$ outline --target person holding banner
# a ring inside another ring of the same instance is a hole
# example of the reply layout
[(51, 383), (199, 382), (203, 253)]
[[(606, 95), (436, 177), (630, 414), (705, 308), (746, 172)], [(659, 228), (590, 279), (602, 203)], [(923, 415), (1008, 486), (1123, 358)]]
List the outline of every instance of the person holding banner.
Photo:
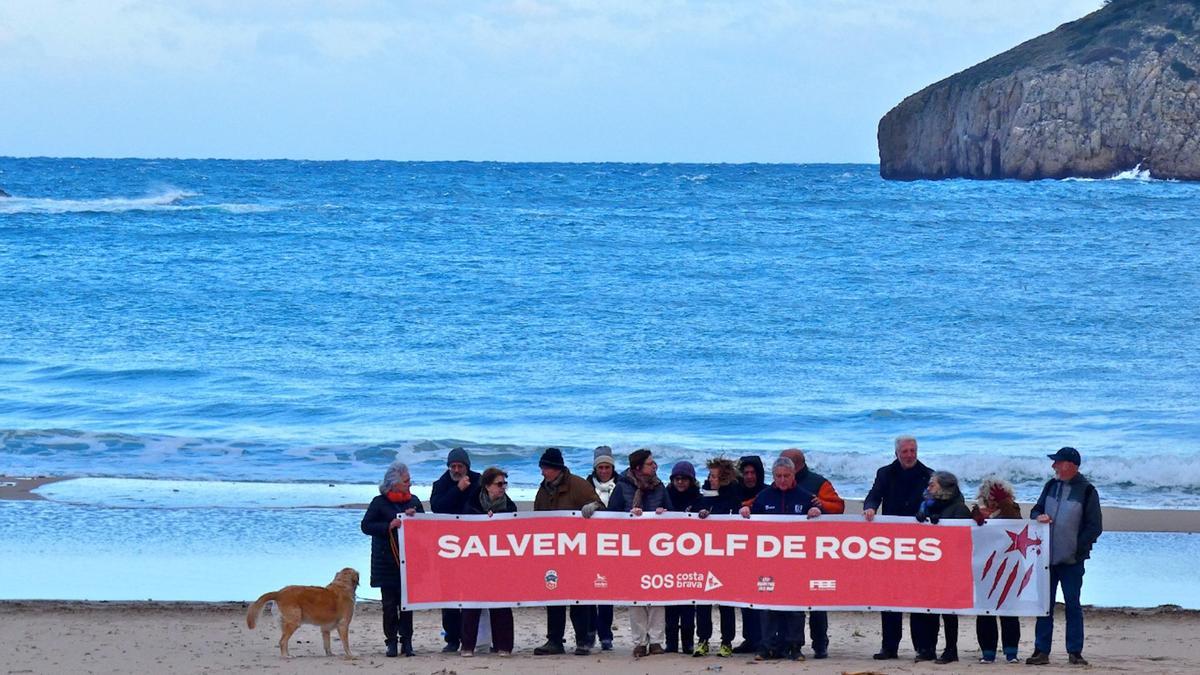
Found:
[[(781, 452), (781, 456), (791, 459), (796, 467), (796, 481), (801, 487), (814, 495), (813, 505), (819, 507), (822, 513), (831, 514), (843, 514), (845, 510), (845, 503), (828, 480), (823, 476), (812, 471), (808, 468), (803, 450), (796, 448), (790, 448)], [(824, 659), (828, 657), (828, 613), (824, 611), (812, 611), (809, 615), (809, 628), (815, 659)]]
[[(943, 519), (963, 519), (973, 517), (967, 507), (956, 476), (948, 471), (936, 471), (930, 480), (922, 502), (915, 517), (918, 522), (929, 522), (936, 525)], [(942, 614), (941, 619), (944, 625), (946, 645), (941, 655), (932, 660), (939, 665), (958, 661), (957, 645), (958, 625), (958, 616), (954, 614)], [(917, 661), (930, 660), (925, 657), (931, 653), (936, 653), (937, 634), (938, 630), (937, 616), (934, 615), (927, 633), (924, 637), (923, 647), (918, 647)]]
[[(518, 511), (516, 504), (507, 496), (507, 473), (496, 467), (490, 467), (481, 474), (478, 496), (465, 505), (463, 513), (467, 515), (486, 515), (490, 517), (497, 513), (514, 513)], [(514, 643), (514, 623), (512, 609), (491, 607), (488, 612), (493, 646), (499, 656), (506, 657), (511, 655)], [(460, 655), (464, 657), (473, 657), (476, 646), (482, 613), (481, 608), (464, 608), (462, 612), (462, 630)]]
[[(976, 621), (976, 633), (981, 652), (981, 663), (994, 663), (997, 655), (997, 641), (1001, 641), (1006, 661), (1010, 664), (1019, 663), (1018, 654), (1021, 631), (1019, 618), (1015, 616), (978, 615)], [(1022, 519), (1022, 514), (1016, 500), (1013, 486), (1007, 480), (994, 476), (987, 476), (982, 481), (979, 488), (976, 503), (971, 510), (972, 516), (980, 526), (988, 519)], [(997, 617), (999, 621), (999, 631), (997, 627)]]
[(1092, 546), (1103, 532), (1101, 508), (1097, 489), (1079, 471), (1081, 456), (1075, 448), (1064, 447), (1047, 457), (1053, 460), (1054, 479), (1047, 482), (1030, 513), (1037, 521), (1050, 524), (1050, 606), (1047, 614), (1038, 618), (1035, 625), (1035, 651), (1025, 662), (1030, 665), (1047, 665), (1053, 636), (1053, 608), (1058, 586), (1062, 584), (1066, 623), (1066, 644), (1070, 665), (1089, 665), (1082, 655), (1084, 640), (1083, 614), (1080, 600), (1085, 560), (1089, 558)]
[(398, 657), (398, 640), (400, 644), (399, 652), (408, 658), (414, 655), (412, 645), (413, 611), (400, 611), (402, 578), (397, 545), (397, 531), (403, 517), (409, 517), (424, 511), (420, 499), (410, 493), (411, 476), (407, 465), (396, 460), (388, 468), (379, 486), (380, 495), (374, 498), (368, 506), (360, 525), (361, 531), (372, 538), (370, 586), (381, 589), (383, 624), (387, 657)]
[[(591, 484), (606, 509), (612, 494), (616, 487), (615, 461), (611, 447), (603, 445), (594, 449), (593, 473), (586, 478)], [(602, 651), (609, 651), (613, 649), (613, 605), (594, 605), (592, 620), (592, 635), (598, 635)], [(595, 638), (589, 638), (589, 647), (594, 646)]]
[[(566, 466), (560, 449), (551, 447), (545, 450), (539, 461), (543, 480), (535, 497), (534, 511), (581, 511), (584, 518), (589, 518), (603, 506), (591, 484), (586, 480), (570, 473)], [(547, 606), (547, 642), (533, 651), (535, 655), (564, 654), (564, 640), (567, 611), (564, 606)], [(576, 642), (575, 654), (583, 656), (591, 654), (589, 645), (593, 605), (571, 605), (570, 614)]]
[[(751, 506), (755, 498), (765, 488), (765, 471), (762, 459), (756, 455), (739, 457), (738, 468), (741, 478), (741, 506)], [(741, 610), (743, 642), (733, 649), (734, 654), (757, 654), (762, 638), (762, 611), (744, 606)]]
[[(788, 457), (779, 457), (772, 465), (773, 484), (763, 489), (750, 507), (743, 506), (739, 512), (747, 519), (753, 514), (798, 517), (815, 517), (821, 515), (821, 507), (813, 503), (817, 496), (797, 485), (795, 465)], [(804, 611), (767, 610), (762, 640), (756, 661), (784, 658), (799, 661), (806, 660), (801, 650), (804, 643), (804, 629), (805, 615)]]
[[(697, 505), (699, 518), (707, 518), (710, 514), (731, 515), (738, 513), (741, 507), (741, 489), (737, 468), (732, 460), (721, 457), (709, 459), (706, 464), (709, 474), (701, 489), (701, 499)], [(712, 605), (699, 605), (695, 607), (696, 617), (697, 644), (693, 654), (695, 658), (709, 655), (710, 646), (709, 642), (713, 634)], [(720, 645), (717, 652), (719, 657), (730, 657), (735, 653), (732, 643), (736, 633), (736, 608), (731, 606), (717, 606), (720, 624)]]
[[(912, 517), (916, 515), (933, 472), (917, 459), (917, 440), (911, 436), (898, 436), (894, 442), (895, 461), (878, 470), (873, 484), (863, 503), (863, 517), (868, 521), (873, 520), (877, 512), (881, 511), (882, 515)], [(903, 614), (898, 612), (881, 612), (882, 642), (880, 651), (873, 656), (877, 660), (898, 659), (898, 650), (903, 631)], [(931, 624), (936, 627), (936, 617), (919, 614), (910, 614), (910, 630), (913, 646), (920, 660), (936, 660), (931, 647), (926, 647)]]
[[(430, 499), (431, 512), (436, 513), (459, 514), (472, 501), (478, 496), (480, 474), (470, 470), (470, 456), (464, 448), (456, 447), (449, 451), (446, 462), (447, 470), (433, 483)], [(461, 610), (453, 608), (443, 608), (441, 613), (445, 644), (442, 651), (446, 653), (459, 652), (460, 646), (462, 623)]]
[[(667, 490), (671, 512), (693, 512), (698, 510), (697, 506), (700, 500), (700, 486), (696, 479), (695, 465), (687, 461), (681, 461), (676, 463), (672, 469)], [(670, 653), (691, 653), (694, 647), (696, 607), (692, 605), (671, 605), (666, 607), (666, 643), (665, 652)]]
[[(646, 511), (653, 511), (657, 514), (664, 513), (670, 506), (667, 489), (656, 475), (657, 465), (650, 450), (643, 448), (629, 454), (629, 467), (618, 479), (617, 486), (608, 505), (608, 511), (627, 512), (639, 517)], [(630, 623), (635, 644), (633, 652), (635, 658), (666, 653), (663, 646), (665, 639), (665, 606), (646, 604), (629, 606)]]

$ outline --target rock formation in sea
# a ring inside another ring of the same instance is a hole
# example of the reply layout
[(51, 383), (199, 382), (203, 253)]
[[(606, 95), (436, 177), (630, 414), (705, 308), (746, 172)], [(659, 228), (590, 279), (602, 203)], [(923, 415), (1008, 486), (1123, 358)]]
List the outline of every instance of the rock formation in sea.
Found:
[(881, 119), (878, 130), (881, 176), (888, 179), (1007, 178), (1027, 179), (1108, 176), (1139, 166), (1157, 178), (1200, 180), (1200, 0), (1113, 0), (1098, 10), (910, 95)]

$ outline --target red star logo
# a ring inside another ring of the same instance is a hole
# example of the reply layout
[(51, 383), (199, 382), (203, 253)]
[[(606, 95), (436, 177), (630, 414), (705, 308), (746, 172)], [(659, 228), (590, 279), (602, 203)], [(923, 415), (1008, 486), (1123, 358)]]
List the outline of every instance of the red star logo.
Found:
[(1007, 552), (1018, 551), (1023, 558), (1027, 557), (1027, 549), (1032, 546), (1039, 546), (1043, 543), (1041, 539), (1034, 539), (1028, 535), (1028, 524), (1018, 533), (1006, 530), (1006, 534), (1010, 537), (1011, 542), (1009, 547), (1004, 551), (1005, 555)]

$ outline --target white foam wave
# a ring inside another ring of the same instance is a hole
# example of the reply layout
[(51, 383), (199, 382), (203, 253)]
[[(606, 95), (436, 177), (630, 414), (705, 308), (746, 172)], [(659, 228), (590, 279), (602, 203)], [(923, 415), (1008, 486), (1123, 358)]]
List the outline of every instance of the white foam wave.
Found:
[(261, 213), (279, 210), (279, 207), (259, 204), (226, 203), (216, 204), (184, 204), (184, 200), (201, 195), (194, 192), (172, 188), (142, 197), (109, 197), (93, 199), (61, 199), (12, 196), (8, 198), (0, 198), (0, 214), (20, 214), (115, 213), (145, 211), (188, 211), (210, 209), (220, 210), (236, 214)]
[(1117, 173), (1111, 176), (1104, 178), (1093, 178), (1071, 177), (1064, 179), (1065, 181), (1080, 182), (1115, 181), (1163, 182), (1178, 182), (1172, 179), (1157, 179), (1152, 177), (1149, 169), (1143, 169), (1140, 162), (1134, 167)]

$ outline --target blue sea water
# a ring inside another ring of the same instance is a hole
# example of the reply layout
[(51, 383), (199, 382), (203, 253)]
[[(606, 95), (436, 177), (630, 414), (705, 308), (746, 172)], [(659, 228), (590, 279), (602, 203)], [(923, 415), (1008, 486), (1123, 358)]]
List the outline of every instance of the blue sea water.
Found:
[(898, 433), (915, 434), (925, 463), (957, 472), (968, 485), (994, 470), (1013, 479), (1027, 500), (1050, 475), (1047, 453), (1072, 444), (1109, 505), (1200, 507), (1200, 201), (1200, 185), (1147, 180), (1134, 172), (1110, 181), (884, 182), (873, 165), (672, 165), (32, 159), (0, 158), (0, 246), (0, 473), (231, 481), (373, 483), (397, 456), (413, 463), (418, 483), (435, 479), (451, 446), (470, 447), (476, 466), (508, 466), (514, 484), (533, 486), (540, 448), (559, 444), (579, 472), (588, 468), (593, 445), (656, 448), (661, 463), (805, 447), (812, 465), (848, 495), (862, 496)]

